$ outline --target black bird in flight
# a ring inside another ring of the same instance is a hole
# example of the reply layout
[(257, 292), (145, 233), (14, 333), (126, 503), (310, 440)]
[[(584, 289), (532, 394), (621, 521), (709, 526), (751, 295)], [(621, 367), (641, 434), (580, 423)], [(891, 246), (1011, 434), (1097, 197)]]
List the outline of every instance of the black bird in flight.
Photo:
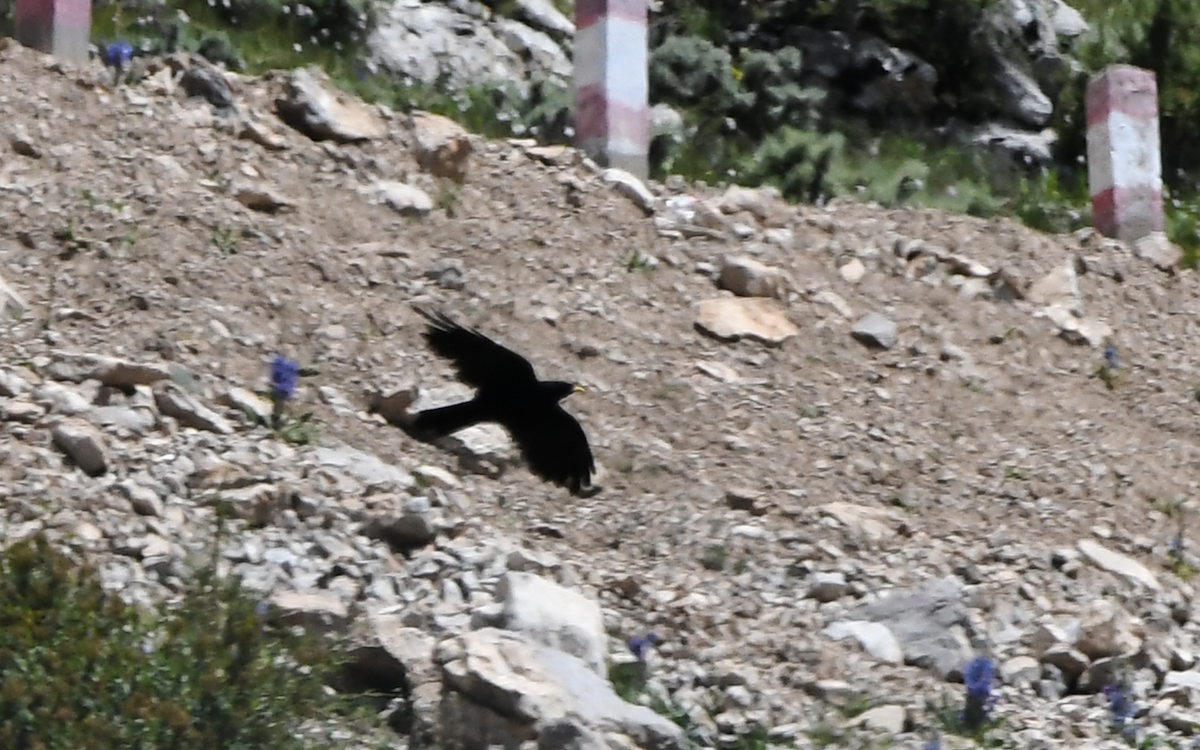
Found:
[(581, 386), (568, 382), (539, 380), (531, 363), (515, 352), (491, 340), (477, 331), (459, 325), (443, 314), (416, 309), (430, 323), (423, 336), (434, 353), (453, 362), (459, 380), (477, 389), (475, 396), (469, 401), (423, 410), (409, 417), (409, 433), (426, 440), (443, 436), (481, 422), (494, 422), (505, 428), (519, 448), (531, 471), (545, 480), (564, 487), (577, 496), (589, 495), (596, 468), (586, 434), (578, 421), (561, 408), (560, 401), (573, 393), (582, 392)]

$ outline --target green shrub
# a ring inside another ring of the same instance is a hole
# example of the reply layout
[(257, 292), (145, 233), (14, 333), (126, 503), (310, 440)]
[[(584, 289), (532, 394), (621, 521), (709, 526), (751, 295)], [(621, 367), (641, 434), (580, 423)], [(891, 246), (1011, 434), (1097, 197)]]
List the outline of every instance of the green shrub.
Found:
[[(996, 107), (992, 90), (986, 85), (992, 73), (993, 57), (981, 32), (984, 11), (997, 0), (826, 0), (754, 3), (743, 0), (663, 0), (660, 11), (651, 22), (651, 47), (668, 44), (674, 38), (702, 38), (717, 49), (774, 51), (780, 44), (781, 30), (797, 25), (873, 34), (897, 47), (915, 51), (939, 71), (941, 94), (954, 106), (991, 113)], [(942, 40), (956, 40), (953, 44), (930, 42)]]
[(178, 605), (145, 612), (104, 591), (96, 569), (74, 562), (39, 535), (0, 551), (0, 747), (16, 750), (87, 748), (91, 750), (165, 750), (175, 748), (299, 750), (309, 745), (294, 731), (301, 718), (314, 715), (322, 703), (325, 650), (316, 641), (296, 638), (266, 625), (257, 604), (240, 589), (236, 580), (217, 581), (210, 567), (200, 571)]
[(661, 4), (659, 13), (651, 19), (651, 41), (652, 47), (667, 36), (688, 36), (705, 38), (718, 45), (724, 45), (731, 31), (742, 29), (750, 20), (750, 14), (746, 12), (745, 3), (741, 0), (664, 0)]
[(747, 110), (738, 117), (743, 130), (760, 135), (776, 130), (783, 126), (810, 128), (816, 123), (819, 107), (824, 103), (825, 91), (802, 86), (799, 81), (803, 70), (802, 52), (794, 47), (785, 47), (773, 52), (751, 50), (742, 55), (740, 71), (742, 84), (751, 100)]
[(1040, 168), (1036, 174), (1021, 183), (1012, 202), (1011, 212), (1026, 225), (1042, 231), (1054, 233), (1066, 233), (1090, 225), (1091, 209), (1085, 174), (1078, 170), (1070, 172), (1056, 168)]
[(531, 81), (527, 98), (520, 103), (521, 110), (520, 121), (525, 130), (543, 142), (552, 143), (568, 143), (567, 130), (572, 121), (573, 94), (570, 88), (553, 82), (546, 78), (535, 76)]
[(845, 137), (838, 132), (825, 134), (786, 126), (776, 134), (768, 137), (754, 153), (742, 175), (743, 181), (753, 185), (768, 183), (774, 185), (786, 196), (792, 199), (813, 202), (822, 197), (832, 197), (836, 188), (828, 180), (831, 165), (842, 159), (845, 146)]
[[(811, 201), (846, 195), (888, 206), (931, 207), (985, 217), (995, 215), (1007, 206), (997, 187), (1013, 192), (1028, 181), (1006, 157), (980, 149), (962, 148), (950, 145), (934, 146), (904, 135), (889, 135), (867, 140), (867, 145), (853, 145), (855, 128), (846, 126), (827, 133), (786, 127), (765, 139), (753, 153), (743, 159), (739, 177), (746, 184), (773, 184), (791, 201)], [(979, 174), (992, 177), (995, 182), (978, 180)]]
[[(301, 36), (316, 40), (324, 44), (351, 44), (361, 41), (376, 9), (373, 0), (305, 0), (301, 2), (289, 0), (230, 0), (211, 4), (223, 22), (234, 27), (274, 27), (284, 20), (292, 20)], [(185, 0), (179, 4), (187, 9), (199, 1), (208, 5), (207, 0)], [(300, 13), (301, 6), (307, 10)]]
[(1164, 188), (1164, 216), (1165, 230), (1169, 238), (1183, 249), (1183, 258), (1182, 265), (1195, 268), (1200, 257), (1200, 197), (1192, 190), (1190, 197), (1184, 198), (1175, 197), (1174, 192), (1169, 188)]
[(238, 71), (245, 69), (245, 63), (236, 50), (227, 33), (223, 31), (210, 31), (204, 33), (196, 43), (193, 51), (215, 64), (224, 64), (229, 70)]
[(711, 117), (722, 117), (736, 106), (748, 104), (753, 100), (746, 96), (734, 75), (732, 61), (729, 52), (716, 46), (709, 40), (693, 36), (671, 36), (651, 51), (648, 63), (650, 101), (687, 105), (702, 104)]

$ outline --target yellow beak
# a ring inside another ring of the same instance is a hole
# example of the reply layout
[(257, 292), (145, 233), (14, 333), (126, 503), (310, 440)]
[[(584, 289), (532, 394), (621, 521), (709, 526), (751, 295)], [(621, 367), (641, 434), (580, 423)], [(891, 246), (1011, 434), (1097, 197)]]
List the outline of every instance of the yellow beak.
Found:
[(580, 385), (574, 385), (573, 390), (572, 388), (572, 393), (585, 393), (586, 389)]

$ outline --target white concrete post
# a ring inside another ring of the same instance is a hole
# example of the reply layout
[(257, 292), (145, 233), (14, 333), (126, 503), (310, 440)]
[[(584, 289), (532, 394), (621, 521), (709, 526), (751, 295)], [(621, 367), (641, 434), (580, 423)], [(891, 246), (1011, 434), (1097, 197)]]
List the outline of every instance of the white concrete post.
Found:
[(55, 56), (72, 63), (82, 64), (87, 62), (91, 28), (91, 0), (15, 0), (15, 33), (17, 41), (26, 46)]
[(574, 69), (574, 143), (603, 166), (624, 169), (643, 179), (648, 176), (649, 124), (648, 91), (647, 0), (577, 0), (575, 14)]
[(1090, 79), (1086, 94), (1088, 179), (1092, 206), (1093, 226), (1104, 235), (1131, 242), (1163, 228), (1161, 160), (1156, 79), (1154, 72), (1126, 65), (1112, 65)]

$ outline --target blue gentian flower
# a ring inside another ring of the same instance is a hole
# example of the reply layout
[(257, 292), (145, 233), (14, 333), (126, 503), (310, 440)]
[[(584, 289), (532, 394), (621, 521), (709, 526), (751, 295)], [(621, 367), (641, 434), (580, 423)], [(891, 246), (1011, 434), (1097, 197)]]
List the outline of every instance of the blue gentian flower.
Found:
[(628, 646), (631, 652), (636, 656), (639, 661), (645, 661), (646, 654), (650, 648), (658, 645), (661, 641), (659, 637), (654, 633), (650, 633), (645, 637), (635, 636), (629, 639)]
[(1115, 723), (1122, 724), (1133, 716), (1134, 710), (1133, 706), (1125, 690), (1117, 684), (1108, 684), (1103, 689), (1103, 694), (1108, 698), (1110, 711)]
[(1105, 365), (1111, 370), (1115, 370), (1120, 368), (1120, 362), (1115, 347), (1111, 346), (1107, 346), (1104, 351)]
[(255, 620), (257, 629), (259, 633), (263, 632), (265, 625), (267, 616), (269, 612), (269, 607), (267, 601), (259, 601), (256, 606), (255, 611)]
[(1103, 689), (1103, 694), (1108, 698), (1110, 714), (1114, 730), (1119, 732), (1127, 738), (1136, 735), (1136, 725), (1128, 723), (1136, 710), (1126, 690), (1118, 684), (1108, 684)]
[(102, 51), (102, 60), (106, 66), (121, 69), (127, 66), (133, 55), (133, 49), (129, 42), (123, 39), (106, 44)]
[(277, 354), (272, 361), (270, 369), (270, 376), (272, 397), (277, 403), (291, 399), (295, 394), (299, 369), (298, 364)]
[(276, 353), (271, 362), (270, 369), (270, 379), (271, 399), (273, 404), (272, 415), (272, 426), (277, 429), (283, 424), (284, 403), (294, 397), (296, 391), (299, 368), (297, 362), (288, 359)]
[(967, 664), (963, 671), (963, 679), (967, 693), (966, 706), (960, 718), (965, 727), (975, 729), (986, 723), (994, 701), (992, 694), (992, 684), (994, 677), (994, 667), (992, 661), (984, 657), (976, 657)]

